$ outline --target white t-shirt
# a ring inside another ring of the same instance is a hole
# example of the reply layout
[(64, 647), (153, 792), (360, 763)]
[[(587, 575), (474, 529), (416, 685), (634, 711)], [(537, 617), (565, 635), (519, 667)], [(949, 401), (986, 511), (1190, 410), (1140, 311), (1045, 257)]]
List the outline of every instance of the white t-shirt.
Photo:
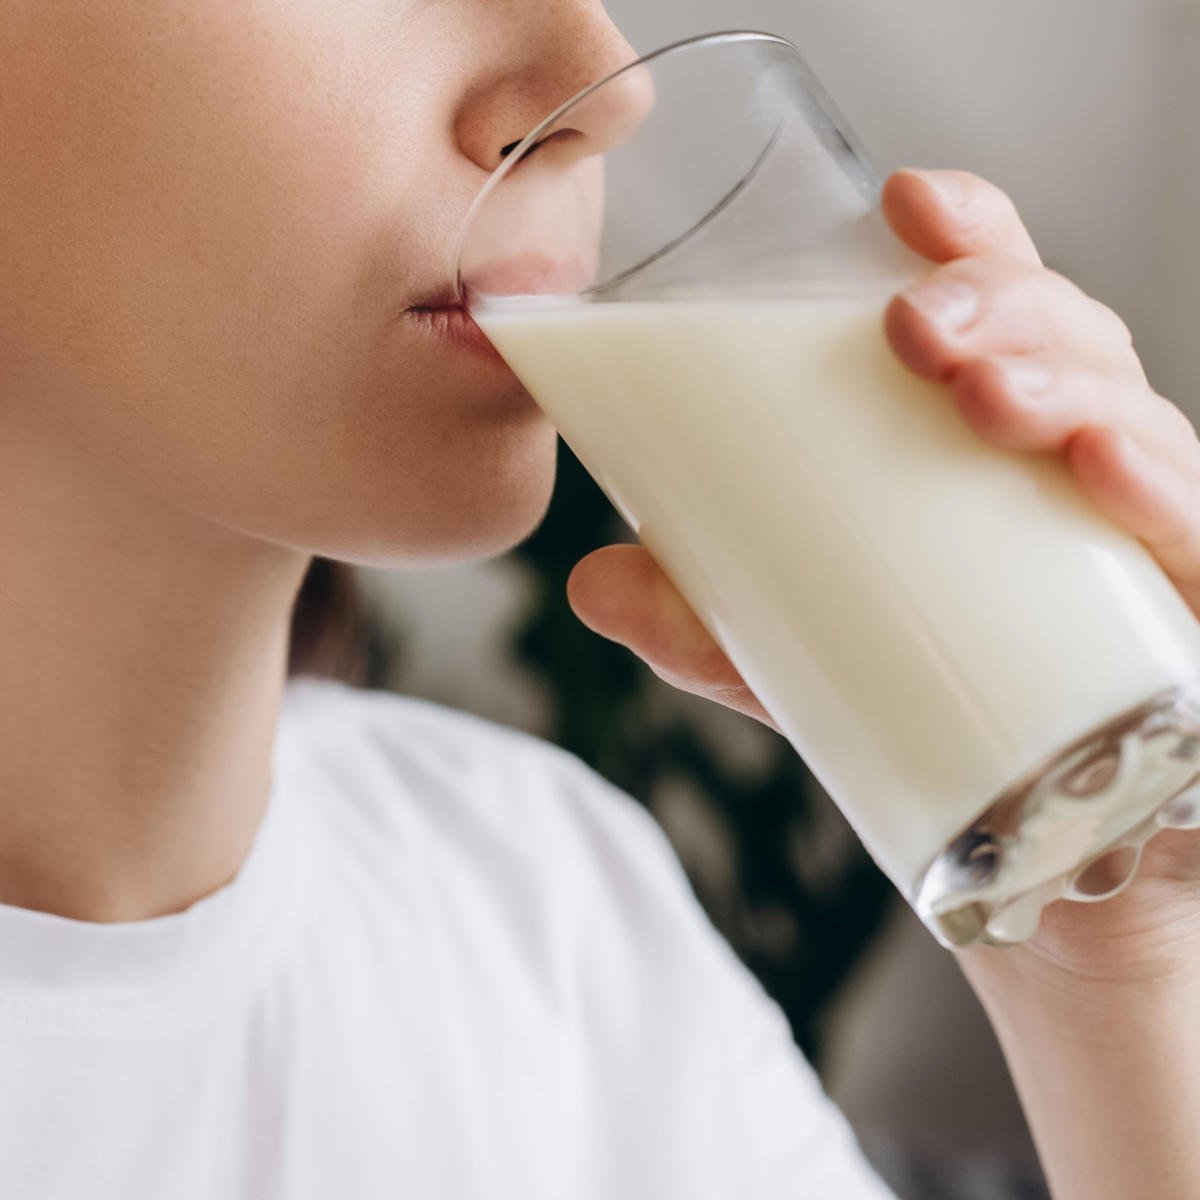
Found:
[(883, 1200), (887, 1193), (862, 1162), (850, 1132), (793, 1046), (785, 1021), (703, 918), (670, 850), (648, 815), (569, 756), (534, 740), (423, 703), (307, 683), (289, 694), (278, 740), (272, 805), (236, 882), (177, 917), (103, 927), (0, 906), (0, 1197), (15, 1200), (752, 1200)]

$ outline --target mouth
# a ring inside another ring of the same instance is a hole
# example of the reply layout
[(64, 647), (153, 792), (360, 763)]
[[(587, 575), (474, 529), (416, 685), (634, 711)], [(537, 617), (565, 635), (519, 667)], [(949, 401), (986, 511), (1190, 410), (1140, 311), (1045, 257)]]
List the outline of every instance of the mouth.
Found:
[(501, 357), (450, 289), (402, 311), (401, 318), (428, 336), (452, 348), (468, 352), (479, 358), (502, 363)]

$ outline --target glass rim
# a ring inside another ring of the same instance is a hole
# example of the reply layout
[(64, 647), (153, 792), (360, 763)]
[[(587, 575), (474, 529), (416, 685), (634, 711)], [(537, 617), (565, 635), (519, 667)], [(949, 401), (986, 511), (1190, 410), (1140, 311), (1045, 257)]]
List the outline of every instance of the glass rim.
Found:
[(575, 108), (597, 92), (631, 71), (645, 66), (667, 56), (709, 45), (757, 42), (782, 46), (794, 53), (799, 62), (804, 62), (801, 52), (795, 44), (780, 36), (754, 30), (731, 30), (699, 35), (673, 43), (633, 60), (575, 94), (544, 119), (512, 149), (500, 166), (493, 171), (469, 208), (456, 239), (451, 261), (451, 275), (456, 298), (465, 304), (461, 267), (464, 245), (470, 233), (477, 212), (549, 129)]

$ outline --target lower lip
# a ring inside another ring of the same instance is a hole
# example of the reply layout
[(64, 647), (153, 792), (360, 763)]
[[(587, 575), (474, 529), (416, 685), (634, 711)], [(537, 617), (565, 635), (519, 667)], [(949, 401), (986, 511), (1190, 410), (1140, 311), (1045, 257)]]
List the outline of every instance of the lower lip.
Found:
[(457, 307), (427, 309), (415, 308), (404, 311), (405, 319), (415, 324), (430, 336), (448, 345), (471, 353), (477, 357), (497, 362), (503, 361), (498, 353), (464, 308)]

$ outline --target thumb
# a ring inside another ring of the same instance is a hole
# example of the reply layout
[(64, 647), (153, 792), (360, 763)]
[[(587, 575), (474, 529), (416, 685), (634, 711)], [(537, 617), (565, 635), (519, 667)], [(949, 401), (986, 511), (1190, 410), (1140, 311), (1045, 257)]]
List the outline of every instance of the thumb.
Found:
[(658, 676), (677, 688), (722, 704), (777, 728), (739, 673), (646, 549), (640, 546), (613, 545), (594, 552), (576, 566), (567, 584), (568, 600), (579, 619), (591, 630), (634, 651)]

